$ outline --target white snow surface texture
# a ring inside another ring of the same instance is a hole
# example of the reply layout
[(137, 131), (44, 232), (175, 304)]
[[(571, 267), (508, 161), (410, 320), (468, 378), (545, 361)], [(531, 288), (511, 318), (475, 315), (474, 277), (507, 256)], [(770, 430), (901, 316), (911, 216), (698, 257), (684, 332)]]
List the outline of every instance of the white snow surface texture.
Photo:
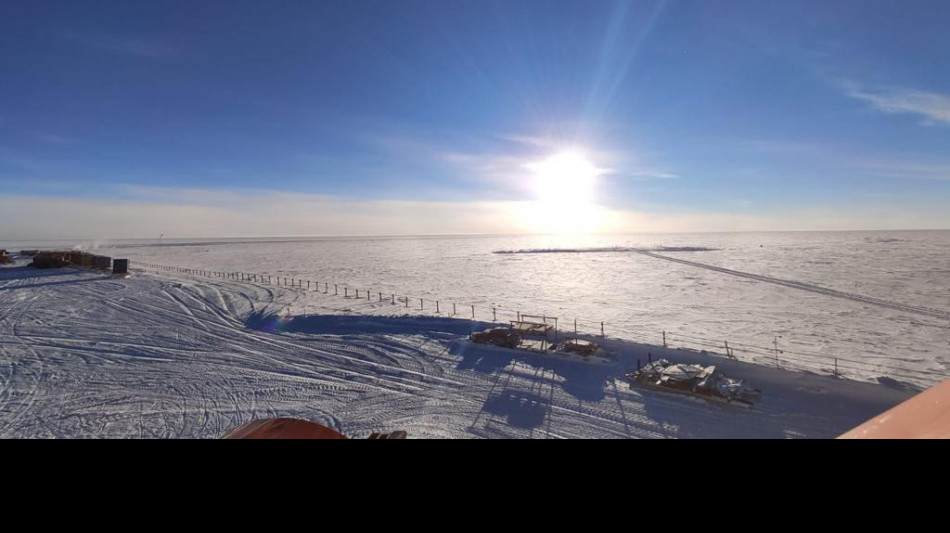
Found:
[[(39, 273), (20, 264), (0, 270), (0, 438), (215, 438), (248, 421), (268, 417), (295, 417), (322, 423), (357, 438), (378, 431), (407, 430), (412, 438), (827, 438), (837, 436), (913, 395), (900, 386), (852, 381), (712, 358), (707, 355), (611, 340), (606, 346), (618, 356), (615, 364), (594, 365), (471, 345), (466, 339), (473, 322), (449, 317), (396, 316), (392, 305), (250, 283), (137, 270), (131, 279), (115, 279), (99, 273), (69, 269)], [(745, 379), (764, 391), (758, 406), (748, 410), (663, 393), (633, 389), (621, 378), (650, 354), (676, 361), (719, 364), (730, 376)]]

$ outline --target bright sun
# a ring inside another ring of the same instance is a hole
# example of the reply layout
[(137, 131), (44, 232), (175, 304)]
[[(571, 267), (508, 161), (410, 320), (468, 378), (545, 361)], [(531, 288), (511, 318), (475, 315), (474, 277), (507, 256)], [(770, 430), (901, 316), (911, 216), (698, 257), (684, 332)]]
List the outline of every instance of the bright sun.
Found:
[(534, 231), (546, 233), (583, 233), (592, 231), (600, 227), (603, 221), (603, 211), (595, 204), (598, 179), (605, 171), (597, 167), (586, 155), (579, 151), (565, 151), (552, 156), (540, 162), (528, 165), (528, 169), (532, 172), (530, 187), (535, 199), (527, 205), (524, 215), (527, 226)]
[(593, 203), (597, 177), (603, 172), (598, 168), (581, 152), (572, 151), (559, 153), (543, 161), (527, 166), (533, 172), (532, 187), (533, 191), (539, 201), (547, 203), (562, 203), (566, 206), (581, 203)]

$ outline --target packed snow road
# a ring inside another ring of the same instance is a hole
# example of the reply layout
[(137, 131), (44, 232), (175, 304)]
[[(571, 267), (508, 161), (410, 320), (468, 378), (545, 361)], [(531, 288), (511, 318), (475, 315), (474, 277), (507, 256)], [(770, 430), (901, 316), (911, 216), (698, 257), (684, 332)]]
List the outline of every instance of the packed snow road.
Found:
[(516, 438), (834, 437), (911, 396), (910, 391), (730, 362), (723, 366), (734, 376), (749, 379), (766, 393), (754, 410), (712, 405), (693, 399), (631, 389), (621, 378), (647, 352), (687, 360), (694, 355), (632, 345), (610, 346), (620, 357), (615, 365), (597, 366), (471, 345), (466, 339), (472, 326), (469, 321), (415, 316), (387, 317), (393, 308), (384, 303), (349, 300), (289, 289), (137, 271), (132, 279), (115, 279), (96, 273), (73, 270), (39, 272), (22, 266), (0, 269), (0, 438), (214, 438), (252, 419), (286, 416), (316, 421), (358, 438), (376, 431), (408, 430), (411, 438)]

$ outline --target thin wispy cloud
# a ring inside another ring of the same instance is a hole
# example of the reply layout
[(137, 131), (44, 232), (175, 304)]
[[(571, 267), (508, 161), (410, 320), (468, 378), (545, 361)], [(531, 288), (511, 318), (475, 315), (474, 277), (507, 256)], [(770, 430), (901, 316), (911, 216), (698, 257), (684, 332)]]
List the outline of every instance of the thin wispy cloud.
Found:
[(71, 144), (77, 142), (74, 138), (62, 135), (50, 133), (38, 133), (36, 136), (37, 140), (49, 144), (58, 145)]
[(362, 140), (381, 152), (406, 161), (424, 161), (434, 175), (464, 181), (476, 189), (468, 195), (488, 199), (524, 200), (531, 196), (532, 165), (560, 153), (577, 151), (586, 154), (602, 171), (602, 176), (640, 180), (673, 179), (681, 176), (651, 161), (645, 154), (633, 149), (597, 148), (543, 134), (503, 133), (480, 137), (477, 141), (467, 143), (474, 146), (462, 146), (450, 135), (442, 141), (408, 135), (375, 134), (363, 135)]
[[(123, 192), (110, 194), (108, 198), (85, 198), (0, 195), (0, 210), (11, 219), (0, 228), (0, 239), (43, 238), (130, 238), (164, 235), (207, 237), (231, 236), (406, 235), (432, 233), (431, 220), (440, 220), (440, 233), (502, 233), (511, 229), (511, 216), (516, 204), (468, 202), (355, 201), (337, 197), (292, 193), (276, 193), (259, 190), (224, 190), (180, 189), (127, 186)], [(68, 227), (60, 223), (63, 218), (70, 220)]]
[(640, 179), (676, 179), (681, 177), (678, 174), (651, 169), (639, 169), (634, 171), (619, 173), (615, 172), (613, 175), (621, 177), (628, 177)]
[(940, 181), (950, 181), (950, 164), (924, 164), (912, 162), (859, 162), (854, 165), (867, 175), (876, 177)]
[(924, 118), (924, 123), (928, 125), (941, 124), (950, 124), (950, 95), (909, 89), (869, 90), (855, 86), (847, 87), (847, 94), (851, 97), (864, 102), (879, 112), (897, 115), (916, 115)]
[(168, 41), (157, 37), (139, 36), (134, 37), (96, 32), (60, 31), (60, 37), (71, 43), (115, 55), (135, 58), (157, 60), (171, 59), (179, 55), (179, 49)]
[[(439, 233), (452, 234), (531, 232), (536, 230), (524, 215), (530, 204), (523, 202), (477, 202), (353, 201), (338, 197), (253, 190), (217, 190), (129, 187), (123, 193), (105, 198), (44, 197), (0, 194), (0, 209), (8, 219), (0, 229), (0, 239), (106, 239), (156, 237), (160, 235), (195, 238), (348, 235), (413, 235), (434, 233), (430, 221), (440, 220)], [(704, 212), (657, 210), (605, 210), (602, 230), (613, 232), (633, 231), (651, 233), (710, 231), (747, 231), (833, 229), (929, 228), (946, 226), (948, 216), (942, 206), (923, 206), (919, 209), (909, 209), (904, 205), (879, 205), (791, 210), (765, 214), (750, 212)], [(68, 227), (61, 224), (62, 219), (70, 220)]]
[[(146, 204), (154, 217), (143, 231), (188, 212), (193, 231), (179, 223), (181, 233), (204, 232), (203, 208), (248, 231), (279, 225), (303, 232), (383, 231), (404, 220), (404, 231), (441, 232), (463, 203), (479, 206), (463, 226), (478, 231), (517, 231), (519, 222), (485, 206), (537, 203), (558, 187), (562, 198), (583, 198), (606, 210), (645, 210), (646, 217), (613, 224), (617, 230), (757, 229), (758, 219), (698, 219), (700, 211), (729, 210), (744, 215), (808, 204), (839, 213), (839, 203), (860, 194), (908, 194), (921, 203), (948, 199), (950, 181), (950, 76), (932, 66), (948, 63), (948, 50), (940, 47), (947, 23), (930, 10), (883, 5), (873, 11), (852, 3), (821, 11), (826, 23), (817, 28), (808, 13), (779, 2), (679, 2), (671, 0), (613, 0), (597, 2), (500, 2), (487, 9), (477, 3), (407, 2), (398, 17), (351, 2), (299, 2), (285, 9), (251, 2), (236, 10), (225, 0), (208, 0), (187, 9), (166, 10), (146, 2), (122, 7), (65, 3), (53, 13), (40, 2), (19, 2), (13, 16), (0, 17), (0, 36), (13, 44), (0, 51), (0, 195), (44, 197), (99, 199), (110, 212), (136, 213)], [(233, 193), (248, 187), (333, 197), (286, 199), (303, 222), (296, 225), (277, 204), (285, 198), (268, 197), (270, 210), (251, 223), (237, 222), (262, 193)], [(410, 202), (431, 213), (428, 219), (407, 221), (401, 207), (389, 202)], [(538, 167), (569, 153), (583, 160), (578, 176), (569, 165)], [(170, 192), (133, 190), (115, 186), (124, 183), (168, 187)], [(364, 206), (378, 208), (386, 217), (349, 217)], [(569, 218), (550, 208), (534, 215), (542, 221)], [(57, 215), (50, 218), (69, 231), (72, 219)], [(198, 187), (213, 193), (189, 192), (182, 201), (178, 192)], [(311, 212), (332, 213), (340, 219), (310, 217)], [(0, 232), (13, 223), (7, 211)], [(504, 222), (488, 228), (479, 219)]]
[(744, 150), (750, 150), (763, 153), (793, 155), (816, 154), (827, 152), (828, 146), (813, 142), (790, 140), (760, 139), (740, 140), (736, 145)]
[(565, 142), (546, 137), (515, 134), (498, 135), (498, 139), (532, 148), (539, 149), (552, 150), (562, 148)]

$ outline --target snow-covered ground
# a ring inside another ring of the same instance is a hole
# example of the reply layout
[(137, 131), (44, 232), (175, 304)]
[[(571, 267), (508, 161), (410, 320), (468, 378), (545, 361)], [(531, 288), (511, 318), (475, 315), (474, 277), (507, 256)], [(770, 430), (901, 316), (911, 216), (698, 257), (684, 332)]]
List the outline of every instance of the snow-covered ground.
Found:
[[(389, 316), (405, 311), (385, 302), (349, 299), (287, 288), (178, 274), (136, 271), (132, 279), (114, 279), (97, 273), (73, 270), (40, 272), (20, 266), (0, 269), (0, 437), (216, 437), (245, 422), (262, 417), (289, 416), (321, 422), (353, 436), (405, 428), (413, 438), (450, 437), (620, 438), (725, 437), (834, 437), (908, 398), (912, 393), (899, 386), (864, 383), (710, 358), (699, 354), (613, 341), (607, 347), (618, 355), (616, 364), (600, 366), (472, 345), (466, 339), (473, 322), (445, 317)], [(753, 410), (709, 404), (689, 398), (631, 389), (621, 378), (649, 353), (679, 361), (716, 362), (731, 376), (748, 379), (765, 394)]]
[[(838, 357), (841, 372), (853, 379), (875, 380), (882, 375), (927, 386), (950, 377), (950, 236), (947, 230), (898, 232), (760, 233), (638, 236), (547, 237), (543, 236), (279, 239), (34, 243), (1, 243), (5, 249), (81, 247), (132, 260), (210, 270), (245, 272), (337, 284), (359, 290), (411, 296), (463, 308), (475, 304), (480, 319), (492, 319), (491, 308), (498, 308), (500, 318), (513, 319), (517, 312), (560, 317), (562, 325), (572, 325), (576, 317), (582, 331), (599, 334), (602, 321), (608, 336), (632, 341), (662, 344), (662, 331), (672, 346), (722, 351), (727, 340), (738, 357), (769, 364), (777, 346), (784, 364), (828, 370)], [(651, 248), (661, 246), (710, 248), (709, 252), (671, 252), (659, 254), (686, 262), (677, 262), (614, 248)], [(526, 254), (499, 255), (492, 252), (503, 250), (599, 249), (602, 253)]]

